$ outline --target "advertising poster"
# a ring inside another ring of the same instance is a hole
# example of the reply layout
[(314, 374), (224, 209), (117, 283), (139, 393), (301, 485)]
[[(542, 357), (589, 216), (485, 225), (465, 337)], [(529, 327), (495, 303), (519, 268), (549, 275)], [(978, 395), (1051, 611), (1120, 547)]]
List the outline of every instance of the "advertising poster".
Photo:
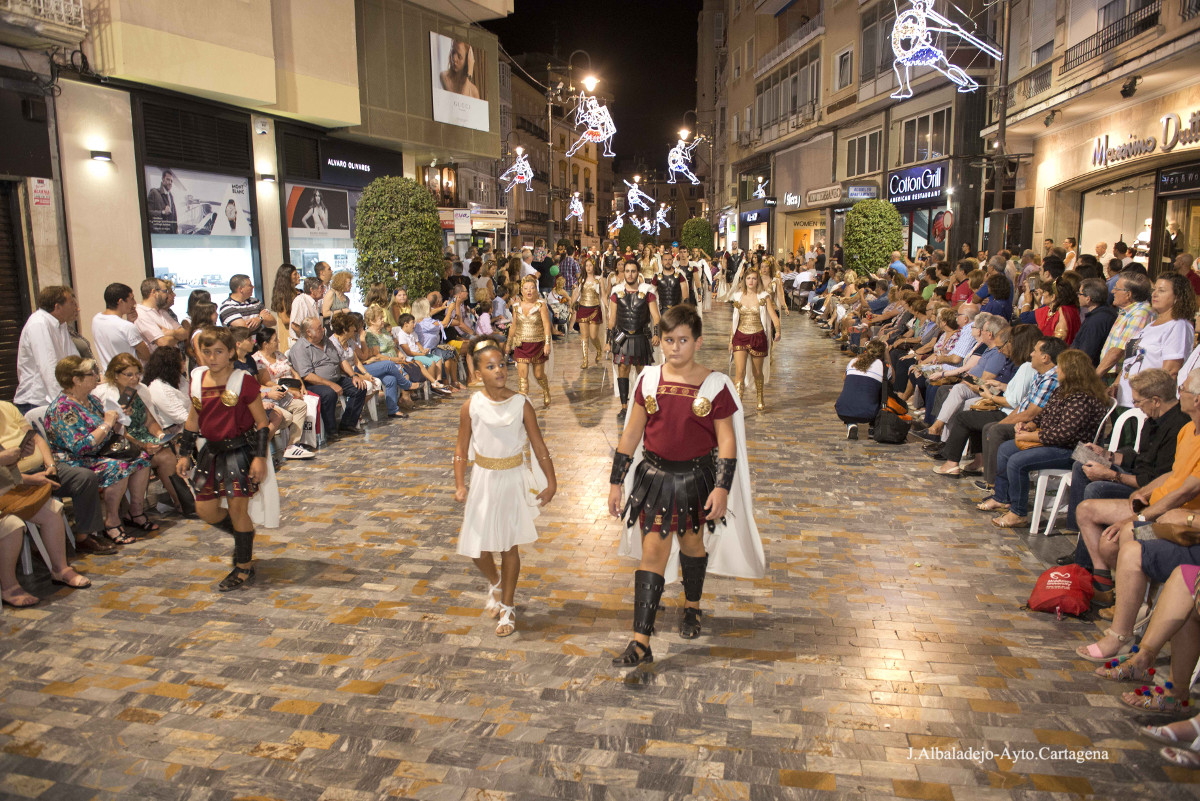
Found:
[(489, 131), (489, 105), (486, 98), (485, 72), (481, 52), (466, 42), (430, 32), (433, 115), (434, 121), (482, 131)]
[(173, 234), (215, 236), (250, 236), (252, 231), (248, 178), (152, 166), (146, 166), (145, 173), (147, 192), (146, 202), (149, 231), (153, 234)]
[(351, 238), (351, 230), (348, 192), (344, 190), (288, 184), (286, 215), (290, 238)]

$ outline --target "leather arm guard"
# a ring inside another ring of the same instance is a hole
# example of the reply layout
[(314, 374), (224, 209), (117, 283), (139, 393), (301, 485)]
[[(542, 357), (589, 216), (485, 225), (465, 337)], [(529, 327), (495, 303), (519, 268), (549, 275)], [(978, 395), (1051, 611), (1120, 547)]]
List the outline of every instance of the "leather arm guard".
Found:
[(195, 444), (199, 433), (184, 429), (177, 438), (179, 443), (178, 456), (190, 458), (194, 456), (195, 450)]
[(254, 432), (253, 447), (253, 455), (256, 459), (260, 457), (264, 458), (269, 455), (269, 445), (271, 437), (269, 428), (259, 428)]
[(720, 488), (727, 491), (731, 490), (732, 485), (737, 463), (737, 458), (717, 458), (715, 469), (715, 488)]
[(633, 461), (633, 457), (617, 451), (614, 454), (613, 463), (610, 475), (610, 484), (623, 484), (626, 475)]

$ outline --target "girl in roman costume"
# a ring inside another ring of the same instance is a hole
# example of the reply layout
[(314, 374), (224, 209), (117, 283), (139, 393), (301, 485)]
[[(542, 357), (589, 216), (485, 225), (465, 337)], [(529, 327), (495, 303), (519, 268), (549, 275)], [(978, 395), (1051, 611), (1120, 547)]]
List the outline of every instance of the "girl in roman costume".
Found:
[(769, 379), (769, 363), (766, 358), (774, 353), (770, 343), (780, 341), (779, 320), (771, 293), (764, 288), (760, 288), (760, 272), (751, 270), (744, 273), (740, 287), (731, 296), (729, 300), (733, 308), (729, 346), (735, 373), (734, 383), (740, 398), (745, 387), (747, 361), (750, 360), (757, 396), (757, 410), (765, 410), (764, 397), (765, 382)]
[[(466, 504), (456, 552), (472, 559), (488, 583), (485, 610), (498, 619), (495, 635), (505, 637), (515, 632), (515, 590), (520, 570), (519, 546), (538, 540), (534, 521), (556, 493), (555, 469), (529, 399), (506, 388), (507, 368), (504, 353), (491, 337), (478, 337), (470, 342), (468, 358), (472, 358), (483, 385), (462, 407), (454, 460), (455, 500)], [(466, 484), (466, 466), (473, 461), (469, 491)], [(502, 553), (499, 571), (492, 553)]]
[(686, 602), (678, 633), (687, 640), (701, 634), (701, 600), (706, 573), (755, 579), (765, 574), (765, 557), (753, 515), (743, 410), (728, 376), (695, 363), (703, 324), (694, 307), (684, 304), (672, 307), (660, 320), (666, 363), (641, 370), (632, 407), (612, 463), (608, 510), (624, 524), (619, 554), (640, 559), (640, 569), (635, 572), (633, 638), (612, 664), (629, 668), (654, 661), (649, 639), (666, 582), (681, 577)]
[(576, 321), (579, 326), (583, 359), (581, 368), (588, 368), (588, 344), (592, 344), (595, 351), (595, 365), (599, 364), (603, 351), (601, 334), (607, 327), (607, 313), (608, 281), (598, 271), (597, 264), (593, 258), (589, 257), (584, 259), (581, 269), (581, 276), (572, 296), (571, 303)]
[(713, 289), (713, 293), (718, 302), (726, 302), (729, 291), (729, 285), (727, 280), (727, 276), (730, 265), (730, 258), (727, 252), (721, 254), (718, 262), (714, 267), (715, 284)]
[(544, 408), (550, 406), (550, 387), (547, 375), (547, 365), (551, 357), (552, 343), (550, 313), (546, 302), (538, 296), (536, 277), (527, 276), (521, 280), (520, 298), (512, 305), (513, 321), (510, 327), (507, 344), (509, 353), (517, 364), (518, 372), (518, 394), (527, 394), (529, 369), (532, 365), (535, 379), (542, 388)]
[(779, 276), (777, 263), (774, 257), (769, 256), (764, 259), (759, 268), (761, 286), (770, 293), (777, 311), (785, 315), (790, 315), (790, 311), (787, 307), (782, 278)]
[(698, 248), (692, 248), (690, 252), (689, 264), (694, 280), (696, 303), (699, 312), (703, 317), (703, 313), (711, 310), (712, 295), (715, 290), (713, 283), (713, 268), (709, 261), (708, 255)]

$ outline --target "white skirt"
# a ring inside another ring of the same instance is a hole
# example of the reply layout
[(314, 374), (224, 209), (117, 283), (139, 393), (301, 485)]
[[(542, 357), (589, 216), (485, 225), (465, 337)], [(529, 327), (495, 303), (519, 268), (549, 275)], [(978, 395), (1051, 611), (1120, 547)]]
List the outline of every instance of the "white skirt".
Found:
[(474, 465), (472, 469), (463, 522), (458, 541), (457, 554), (477, 559), (484, 552), (504, 552), (515, 546), (534, 542), (539, 538), (533, 521), (541, 514), (539, 507), (530, 503), (529, 471), (523, 466), (505, 470), (493, 470)]

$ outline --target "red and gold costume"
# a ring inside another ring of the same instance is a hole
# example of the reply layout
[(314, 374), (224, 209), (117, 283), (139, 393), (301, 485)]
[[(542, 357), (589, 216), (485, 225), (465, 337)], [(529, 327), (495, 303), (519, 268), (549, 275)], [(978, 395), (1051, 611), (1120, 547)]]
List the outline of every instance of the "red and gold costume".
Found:
[(541, 311), (544, 301), (539, 299), (527, 315), (521, 311), (521, 301), (513, 305), (513, 322), (511, 327), (509, 340), (514, 360), (519, 363), (540, 364), (548, 361), (548, 356), (545, 352), (545, 345), (549, 337), (545, 329)]

